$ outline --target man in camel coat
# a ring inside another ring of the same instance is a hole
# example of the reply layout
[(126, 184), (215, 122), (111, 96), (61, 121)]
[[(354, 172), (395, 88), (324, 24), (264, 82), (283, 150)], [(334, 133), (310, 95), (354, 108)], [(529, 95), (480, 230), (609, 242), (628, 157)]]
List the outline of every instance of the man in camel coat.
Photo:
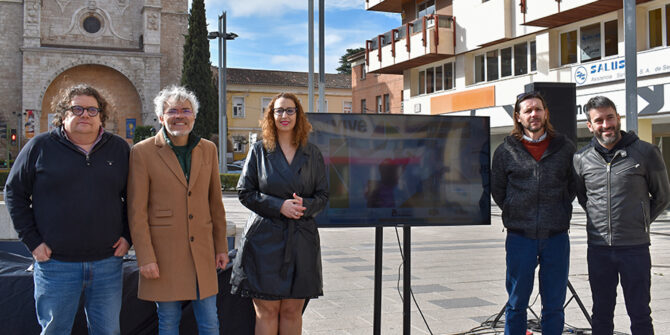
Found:
[(140, 268), (139, 299), (157, 302), (160, 334), (177, 334), (181, 317), (181, 301), (192, 301), (200, 334), (220, 334), (216, 305), (216, 296), (218, 292), (217, 267), (224, 268), (228, 264), (225, 215), (222, 199), (216, 147), (212, 142), (197, 137), (191, 134), (199, 104), (193, 93), (181, 87), (172, 86), (161, 91), (154, 101), (157, 115), (163, 127), (158, 134), (135, 145), (131, 151), (128, 185), (129, 224), (136, 251), (137, 261)]

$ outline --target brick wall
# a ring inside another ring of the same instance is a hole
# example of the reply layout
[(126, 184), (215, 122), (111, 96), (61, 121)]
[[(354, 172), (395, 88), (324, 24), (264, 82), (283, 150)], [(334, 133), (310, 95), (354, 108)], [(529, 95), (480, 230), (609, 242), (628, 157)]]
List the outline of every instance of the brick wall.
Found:
[(380, 74), (366, 73), (365, 78), (361, 79), (361, 74), (363, 70), (361, 65), (356, 65), (352, 67), (352, 113), (361, 113), (362, 106), (361, 102), (362, 98), (366, 100), (366, 105), (367, 113), (376, 113), (376, 97), (379, 96), (383, 97), (385, 94), (389, 94), (390, 104), (390, 110), (392, 114), (401, 113), (401, 107), (403, 83), (403, 75)]

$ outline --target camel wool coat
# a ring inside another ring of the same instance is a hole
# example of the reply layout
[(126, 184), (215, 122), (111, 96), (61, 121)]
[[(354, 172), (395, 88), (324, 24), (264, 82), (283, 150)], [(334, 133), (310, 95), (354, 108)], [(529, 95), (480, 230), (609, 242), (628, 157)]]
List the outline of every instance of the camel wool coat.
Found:
[(198, 289), (200, 300), (218, 293), (218, 282), (214, 255), (228, 252), (225, 213), (222, 198), (216, 145), (202, 138), (192, 151), (190, 177), (188, 183), (173, 150), (168, 144), (161, 129), (156, 136), (137, 143), (131, 150), (128, 183), (128, 199), (129, 225), (136, 252), (138, 267), (154, 262), (158, 264), (160, 278), (156, 279), (147, 279), (140, 275), (138, 297), (143, 300), (154, 301), (196, 300)]

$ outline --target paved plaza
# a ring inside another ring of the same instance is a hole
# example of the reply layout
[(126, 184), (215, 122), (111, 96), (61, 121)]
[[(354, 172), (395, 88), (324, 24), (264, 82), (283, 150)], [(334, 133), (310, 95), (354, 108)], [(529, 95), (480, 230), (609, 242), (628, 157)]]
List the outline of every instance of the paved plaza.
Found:
[[(416, 306), (412, 304), (411, 324), (413, 334), (461, 334), (481, 325), (484, 321), (495, 316), (502, 309), (507, 297), (504, 286), (505, 270), (504, 233), (498, 207), (492, 208), (492, 225), (486, 226), (412, 227), (411, 243), (412, 291), (431, 331), (430, 333)], [(323, 266), (324, 296), (310, 302), (304, 316), (304, 335), (373, 334), (374, 254), (374, 228), (329, 228), (320, 230)], [(670, 326), (670, 215), (664, 213), (652, 226), (652, 316), (657, 334), (667, 334), (665, 328)], [(399, 292), (402, 292), (402, 279), (401, 259), (395, 228), (384, 228), (382, 322), (382, 334), (402, 334), (403, 325), (402, 304)], [(585, 213), (576, 205), (570, 230), (571, 252), (570, 281), (590, 313), (591, 298), (587, 275)], [(249, 211), (239, 203), (235, 193), (224, 193), (224, 200), (228, 220), (236, 224), (238, 238), (242, 233)], [(566, 306), (566, 323), (577, 328), (588, 328), (588, 322), (576, 303), (572, 301)], [(615, 315), (615, 330), (630, 335), (629, 324), (620, 287)], [(531, 307), (536, 313), (540, 313), (540, 298)], [(530, 303), (535, 300), (537, 293), (537, 282)], [(402, 228), (397, 229), (402, 246)]]

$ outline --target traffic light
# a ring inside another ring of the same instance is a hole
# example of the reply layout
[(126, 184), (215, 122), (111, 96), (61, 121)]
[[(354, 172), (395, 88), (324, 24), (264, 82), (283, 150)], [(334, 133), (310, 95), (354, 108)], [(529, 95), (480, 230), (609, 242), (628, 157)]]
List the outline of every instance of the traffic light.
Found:
[(17, 134), (16, 129), (11, 129), (10, 134), (10, 141), (11, 145), (16, 145), (17, 141)]

